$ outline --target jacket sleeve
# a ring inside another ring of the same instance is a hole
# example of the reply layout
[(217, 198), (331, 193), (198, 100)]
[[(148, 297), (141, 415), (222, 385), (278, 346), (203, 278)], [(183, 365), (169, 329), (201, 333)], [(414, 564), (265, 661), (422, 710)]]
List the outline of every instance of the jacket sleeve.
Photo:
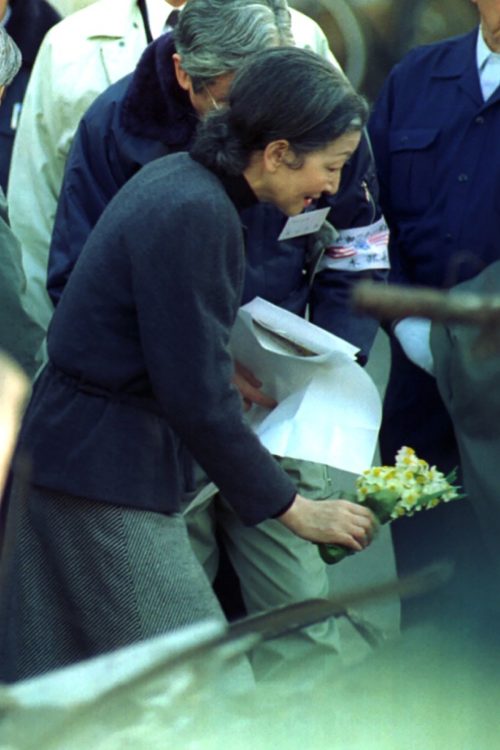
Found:
[[(235, 234), (233, 221), (219, 204), (215, 207), (213, 220), (193, 203), (189, 221), (182, 211), (176, 212), (164, 226), (157, 226), (162, 242), (148, 240), (139, 252), (132, 248), (133, 292), (136, 301), (141, 343), (154, 390), (169, 424), (233, 506), (244, 522), (253, 524), (284, 511), (293, 499), (297, 489), (245, 423), (239, 395), (230, 382), (234, 368), (228, 350), (229, 335), (238, 306), (243, 269), (242, 239)], [(134, 228), (126, 243), (137, 248), (143, 236), (134, 236)], [(165, 248), (179, 248), (165, 264)], [(199, 249), (199, 239), (202, 235), (204, 244)], [(150, 215), (157, 218), (157, 211)]]
[[(358, 358), (361, 363), (366, 362), (378, 328), (378, 322), (373, 318), (355, 313), (350, 305), (353, 288), (361, 279), (368, 279), (379, 282), (386, 282), (387, 270), (383, 263), (378, 267), (373, 266), (364, 270), (345, 270), (341, 267), (337, 269), (334, 263), (327, 263), (323, 254), (326, 248), (322, 238), (319, 250), (314, 253), (316, 270), (313, 274), (310, 298), (311, 320), (317, 325), (349, 341), (360, 349)], [(359, 147), (350, 161), (344, 168), (339, 193), (325, 200), (332, 206), (327, 220), (337, 231), (371, 226), (383, 219), (379, 201), (379, 193), (373, 155), (367, 133), (364, 133)]]
[(115, 158), (116, 151), (112, 130), (104, 128), (100, 119), (101, 110), (97, 108), (95, 117), (92, 106), (78, 126), (67, 161), (61, 191), (59, 196), (50, 246), (47, 274), (47, 289), (54, 307), (58, 303), (71, 272), (91, 232), (105, 208), (114, 196), (131, 175), (126, 175), (119, 159)]

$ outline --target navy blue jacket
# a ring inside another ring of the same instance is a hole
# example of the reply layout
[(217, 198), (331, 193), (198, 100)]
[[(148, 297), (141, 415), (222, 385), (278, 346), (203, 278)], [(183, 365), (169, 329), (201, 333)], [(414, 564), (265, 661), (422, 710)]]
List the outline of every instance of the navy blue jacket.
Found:
[(448, 287), (472, 277), (500, 256), (500, 89), (485, 103), (482, 98), (476, 62), (477, 29), (468, 34), (413, 50), (391, 72), (375, 105), (369, 125), (380, 184), (380, 201), (391, 231), (391, 281), (439, 287)]
[(23, 422), (19, 445), (32, 461), (32, 480), (35, 485), (85, 498), (166, 513), (180, 512), (179, 501), (184, 488), (184, 446), (188, 449), (246, 523), (253, 524), (284, 511), (295, 497), (295, 486), (245, 423), (239, 394), (231, 383), (233, 367), (227, 344), (240, 302), (244, 268), (244, 239), (237, 208), (257, 200), (243, 178), (218, 178), (183, 152), (156, 160), (134, 176), (106, 208), (87, 242), (54, 315), (48, 333), (49, 361), (34, 385), (34, 391)]
[(7, 90), (0, 111), (0, 184), (6, 193), (11, 155), (16, 128), (25, 92), (38, 49), (47, 31), (61, 19), (56, 10), (45, 0), (10, 0), (11, 15), (5, 27), (10, 36), (14, 39), (22, 54), (22, 66), (14, 80)]
[[(68, 277), (91, 230), (108, 202), (130, 177), (150, 161), (163, 155), (188, 148), (198, 121), (187, 94), (177, 84), (171, 59), (175, 49), (171, 34), (154, 41), (145, 51), (134, 73), (113, 85), (96, 100), (82, 119), (69, 156), (54, 226), (48, 269), (48, 290), (53, 302), (57, 304)], [(273, 206), (261, 204), (242, 213), (247, 239), (247, 264), (243, 302), (259, 296), (302, 315), (309, 302), (313, 321), (359, 346), (366, 358), (378, 326), (374, 320), (354, 315), (348, 307), (352, 283), (368, 274), (325, 271), (311, 285), (306, 271), (309, 239), (302, 237), (286, 242), (278, 242), (277, 238), (287, 218)], [(367, 225), (379, 218), (378, 193), (373, 162), (368, 144), (364, 141), (345, 170), (339, 195), (328, 199), (333, 207), (329, 219), (338, 228)], [(384, 272), (369, 272), (370, 277), (384, 277)]]
[[(381, 204), (391, 232), (390, 249), (391, 264), (390, 281), (446, 288), (475, 276), (485, 267), (500, 258), (500, 89), (485, 103), (482, 98), (476, 60), (477, 29), (467, 34), (413, 50), (392, 70), (374, 108), (369, 125), (379, 179)], [(380, 442), (382, 461), (392, 462), (396, 451), (403, 444), (409, 444), (425, 459), (447, 472), (457, 464), (459, 459), (452, 425), (433, 378), (408, 360), (396, 339), (391, 338), (392, 365), (385, 395)]]

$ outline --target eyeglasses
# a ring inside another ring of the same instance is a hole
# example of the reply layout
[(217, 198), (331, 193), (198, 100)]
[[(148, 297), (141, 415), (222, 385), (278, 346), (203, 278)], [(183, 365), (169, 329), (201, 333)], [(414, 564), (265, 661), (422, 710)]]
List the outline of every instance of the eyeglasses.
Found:
[(206, 84), (203, 84), (204, 91), (209, 98), (214, 109), (216, 110), (220, 110), (221, 108), (221, 103), (216, 100), (212, 94), (210, 90)]

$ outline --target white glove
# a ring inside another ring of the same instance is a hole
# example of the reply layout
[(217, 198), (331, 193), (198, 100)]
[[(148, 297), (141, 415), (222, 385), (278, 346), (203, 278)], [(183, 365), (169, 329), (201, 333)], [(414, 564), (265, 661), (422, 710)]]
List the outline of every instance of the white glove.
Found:
[(429, 319), (417, 317), (407, 317), (398, 322), (394, 328), (394, 333), (408, 359), (431, 375), (434, 375), (434, 366), (433, 357), (430, 346), (430, 338), (431, 322)]

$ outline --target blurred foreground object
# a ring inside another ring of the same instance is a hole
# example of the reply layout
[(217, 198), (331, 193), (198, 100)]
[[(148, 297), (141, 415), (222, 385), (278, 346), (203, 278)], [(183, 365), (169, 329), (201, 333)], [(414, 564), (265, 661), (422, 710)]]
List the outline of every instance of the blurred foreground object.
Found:
[[(311, 738), (304, 744), (303, 725), (310, 726), (307, 713), (296, 722), (306, 691), (317, 697), (314, 677), (305, 669), (295, 679), (269, 683), (270, 692), (240, 684), (235, 667), (238, 659), (261, 640), (277, 638), (293, 630), (331, 616), (342, 614), (361, 601), (379, 599), (397, 593), (401, 596), (415, 596), (446, 583), (451, 573), (450, 566), (444, 562), (407, 579), (348, 593), (343, 596), (321, 600), (309, 600), (246, 619), (229, 626), (208, 620), (93, 659), (0, 689), (0, 725), (2, 746), (22, 750), (121, 750), (158, 750), (169, 747), (203, 750), (218, 750), (228, 742), (232, 750), (259, 748), (325, 748)], [(327, 685), (329, 695), (346, 683), (353, 670), (340, 668), (336, 661)], [(294, 736), (283, 746), (275, 735), (291, 720), (296, 724), (301, 740)], [(338, 704), (332, 699), (329, 709), (314, 713), (315, 720), (330, 725), (332, 708)], [(351, 699), (341, 707), (351, 716), (360, 715)], [(279, 706), (279, 713), (274, 717), (271, 705)], [(267, 713), (263, 723), (261, 710)]]
[(0, 497), (3, 492), (18, 431), (23, 408), (29, 393), (29, 381), (19, 366), (12, 360), (0, 352)]
[(381, 320), (395, 320), (409, 316), (416, 316), (442, 323), (455, 323), (478, 326), (478, 333), (472, 345), (472, 352), (479, 357), (486, 357), (500, 352), (500, 294), (494, 293), (481, 294), (465, 291), (452, 293), (424, 287), (410, 287), (394, 285), (384, 286), (367, 281), (359, 284), (353, 292), (353, 304), (356, 310), (372, 315)]

